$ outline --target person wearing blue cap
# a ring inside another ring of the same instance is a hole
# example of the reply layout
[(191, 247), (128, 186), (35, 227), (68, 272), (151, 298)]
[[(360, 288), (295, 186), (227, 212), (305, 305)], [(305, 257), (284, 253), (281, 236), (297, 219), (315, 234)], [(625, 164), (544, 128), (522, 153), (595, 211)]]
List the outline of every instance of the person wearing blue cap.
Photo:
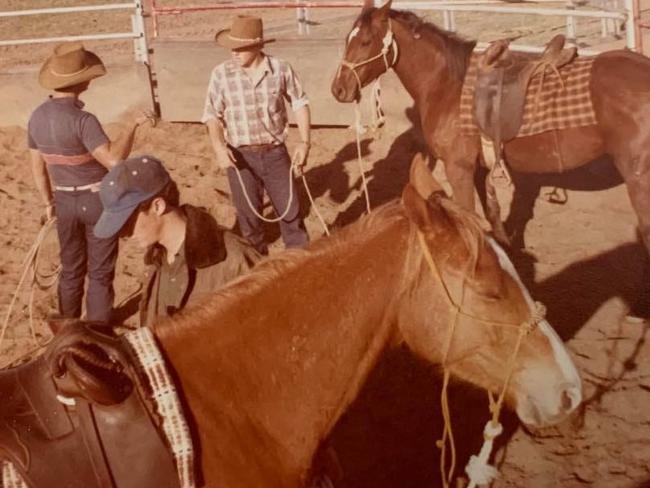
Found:
[(161, 162), (153, 156), (144, 155), (130, 158), (111, 169), (101, 182), (99, 194), (104, 209), (94, 228), (95, 235), (99, 238), (109, 238), (115, 236), (131, 237), (141, 247), (146, 249), (145, 260), (147, 267), (143, 281), (143, 294), (140, 304), (140, 325), (151, 327), (158, 318), (171, 315), (197, 299), (214, 291), (251, 268), (262, 257), (248, 242), (231, 232), (222, 228), (207, 211), (190, 205), (180, 205), (178, 188)]

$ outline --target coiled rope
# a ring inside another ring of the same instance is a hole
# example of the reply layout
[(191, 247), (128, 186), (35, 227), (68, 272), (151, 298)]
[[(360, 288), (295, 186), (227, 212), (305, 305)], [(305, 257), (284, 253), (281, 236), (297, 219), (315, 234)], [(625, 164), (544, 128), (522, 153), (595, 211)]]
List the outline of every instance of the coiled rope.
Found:
[[(287, 215), (294, 197), (294, 183), (293, 172), (297, 167), (296, 163), (292, 163), (289, 172), (289, 196), (285, 210), (275, 218), (268, 218), (260, 214), (253, 204), (246, 190), (244, 182), (239, 169), (235, 166), (233, 166), (238, 178), (242, 192), (249, 207), (254, 214), (260, 219), (265, 222), (272, 223), (277, 223), (284, 219)], [(330, 232), (327, 225), (322, 216), (315, 202), (304, 174), (300, 169), (301, 178), (312, 207), (317, 217), (320, 222), (325, 234), (329, 236)]]
[(38, 264), (42, 245), (45, 239), (55, 226), (56, 217), (51, 217), (42, 226), (23, 263), (23, 270), (17, 286), (14, 292), (5, 316), (0, 333), (0, 351), (2, 350), (2, 346), (6, 333), (17, 299), (24, 284), (29, 280), (30, 290), (28, 302), (29, 324), (32, 338), (35, 344), (40, 347), (49, 341), (49, 337), (44, 343), (40, 343), (36, 335), (33, 318), (33, 307), (34, 297), (36, 289), (45, 291), (53, 287), (57, 282), (61, 267), (59, 264), (54, 271), (47, 273), (43, 273), (39, 271)]

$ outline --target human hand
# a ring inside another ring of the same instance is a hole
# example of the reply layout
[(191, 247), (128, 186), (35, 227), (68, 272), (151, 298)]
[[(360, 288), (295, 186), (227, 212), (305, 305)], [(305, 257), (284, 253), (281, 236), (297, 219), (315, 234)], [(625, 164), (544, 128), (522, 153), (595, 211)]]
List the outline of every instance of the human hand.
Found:
[(306, 142), (300, 142), (296, 147), (293, 154), (292, 161), (292, 165), (296, 167), (297, 169), (302, 170), (306, 163), (310, 148), (310, 144)]
[(42, 214), (40, 219), (41, 225), (43, 225), (50, 220), (55, 216), (55, 209), (54, 204), (55, 203), (51, 202), (45, 205), (44, 213)]
[(230, 149), (226, 145), (215, 150), (218, 168), (225, 170), (230, 167), (234, 167), (235, 157)]

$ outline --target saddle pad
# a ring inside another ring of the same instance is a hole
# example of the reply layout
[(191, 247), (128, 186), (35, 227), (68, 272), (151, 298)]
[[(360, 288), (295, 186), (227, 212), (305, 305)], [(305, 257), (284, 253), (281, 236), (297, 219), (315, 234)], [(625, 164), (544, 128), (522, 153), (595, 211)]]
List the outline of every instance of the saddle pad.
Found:
[(24, 481), (12, 463), (8, 461), (2, 461), (0, 476), (0, 487), (5, 488), (28, 488), (27, 484)]
[(179, 476), (180, 488), (195, 488), (194, 469), (194, 454), (190, 432), (184, 416), (176, 388), (168, 372), (161, 354), (151, 330), (145, 326), (127, 333), (123, 336), (132, 348), (138, 360), (139, 365), (150, 385), (154, 402), (156, 409), (162, 420), (162, 426), (172, 451)]
[[(138, 360), (141, 371), (147, 379), (151, 389), (153, 402), (162, 420), (163, 429), (172, 451), (178, 473), (181, 488), (195, 488), (194, 469), (194, 453), (189, 429), (182, 412), (182, 408), (173, 382), (165, 366), (164, 361), (150, 329), (143, 327), (127, 333), (123, 336), (131, 347)], [(12, 463), (5, 461), (1, 461), (0, 488), (29, 488)]]
[[(589, 89), (592, 65), (595, 57), (579, 57), (569, 64), (559, 69), (562, 82), (555, 71), (547, 70), (544, 75), (537, 75), (531, 79), (526, 95), (522, 125), (516, 137), (530, 136), (551, 130), (559, 130), (593, 125), (597, 123)], [(476, 135), (480, 133), (473, 115), (473, 101), (478, 61), (481, 55), (474, 53), (471, 57), (461, 92), (460, 107), (460, 124), (462, 135)], [(538, 94), (540, 83), (542, 83), (541, 93)]]

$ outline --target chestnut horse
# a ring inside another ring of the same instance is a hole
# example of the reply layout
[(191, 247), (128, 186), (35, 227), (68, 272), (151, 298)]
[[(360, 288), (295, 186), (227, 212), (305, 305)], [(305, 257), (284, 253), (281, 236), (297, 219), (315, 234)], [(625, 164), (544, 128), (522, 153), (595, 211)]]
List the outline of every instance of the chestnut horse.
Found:
[[(452, 375), (498, 394), (506, 383), (505, 398), (525, 424), (548, 425), (562, 420), (581, 403), (581, 380), (561, 340), (544, 319), (532, 321), (533, 303), (504, 251), (482, 231), (475, 218), (439, 193), (427, 199), (434, 186), (430, 172), (415, 171), (403, 194), (403, 202), (391, 202), (331, 237), (314, 242), (307, 250), (289, 251), (262, 262), (256, 269), (204, 301), (155, 326), (155, 334), (176, 375), (198, 432), (202, 474), (208, 487), (248, 488), (252, 487), (279, 488), (304, 487), (310, 482), (310, 467), (318, 447), (359, 392), (382, 351), (403, 342), (430, 363), (445, 363)], [(520, 326), (533, 325), (519, 346)]]
[[(470, 58), (476, 43), (465, 40), (422, 20), (413, 13), (390, 10), (391, 0), (380, 8), (365, 7), (348, 35), (344, 58), (331, 87), (333, 95), (341, 102), (352, 102), (360, 96), (360, 85), (364, 87), (392, 67), (418, 108), (424, 138), (431, 152), (443, 160), (454, 197), (464, 208), (474, 210), (474, 195), (473, 178), (480, 156), (480, 137), (461, 134), (459, 120), (461, 90)], [(593, 64), (590, 87), (597, 125), (553, 131), (515, 139), (505, 144), (504, 153), (508, 164), (516, 171), (526, 173), (558, 173), (558, 153), (562, 159), (562, 170), (569, 170), (585, 164), (602, 155), (610, 156), (625, 182), (639, 221), (639, 232), (650, 254), (650, 59), (625, 49), (599, 54)], [(490, 179), (486, 183), (488, 194), (486, 213), (497, 238), (503, 242), (508, 240), (500, 218), (500, 208)]]

